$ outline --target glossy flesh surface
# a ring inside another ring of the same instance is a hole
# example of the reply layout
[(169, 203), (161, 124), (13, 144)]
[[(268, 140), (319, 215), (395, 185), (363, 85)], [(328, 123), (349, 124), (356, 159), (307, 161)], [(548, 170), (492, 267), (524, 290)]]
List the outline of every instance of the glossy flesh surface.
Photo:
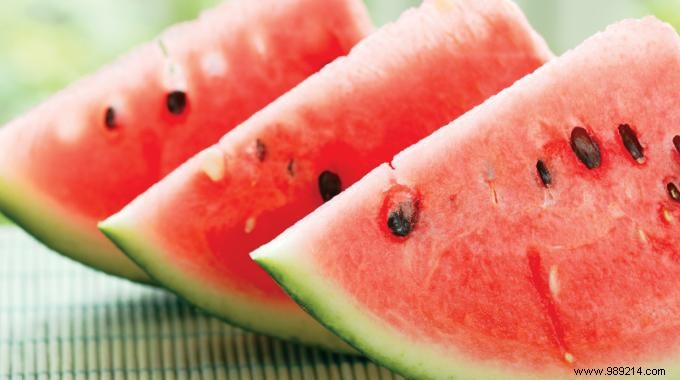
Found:
[[(573, 379), (573, 368), (592, 368), (619, 365), (665, 368), (668, 375), (678, 370), (677, 358), (680, 348), (680, 202), (668, 185), (680, 183), (680, 152), (673, 142), (680, 131), (680, 40), (671, 27), (652, 18), (619, 23), (527, 77), (441, 130), (402, 152), (323, 207), (254, 253), (253, 257), (322, 322), (375, 360), (413, 378), (496, 379), (520, 378)], [(401, 208), (403, 216), (417, 210), (410, 232), (399, 238), (389, 226), (389, 217)]]

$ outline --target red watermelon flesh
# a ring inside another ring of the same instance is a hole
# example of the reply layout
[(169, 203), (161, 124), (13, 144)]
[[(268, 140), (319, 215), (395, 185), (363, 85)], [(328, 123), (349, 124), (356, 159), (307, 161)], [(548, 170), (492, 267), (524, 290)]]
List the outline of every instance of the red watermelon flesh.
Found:
[(110, 273), (143, 281), (149, 279), (97, 230), (96, 223), (119, 209), (192, 155), (218, 140), (223, 134), (336, 57), (344, 54), (372, 29), (361, 0), (240, 0), (230, 1), (202, 15), (199, 20), (171, 28), (157, 40), (139, 48), (116, 63), (75, 84), (3, 128), (0, 135), (0, 209), (28, 231), (54, 249), (94, 267)]
[(342, 194), (254, 253), (253, 257), (320, 321), (377, 361), (411, 378), (501, 379), (526, 378), (573, 379), (573, 368), (602, 368), (625, 365), (678, 373), (680, 346), (680, 198), (680, 40), (671, 27), (652, 18), (619, 23), (513, 85), (474, 110), (383, 164)]
[(427, 1), (420, 8), (406, 12), (398, 22), (376, 32), (358, 45), (349, 56), (339, 59), (258, 113), (226, 136), (217, 144), (199, 154), (103, 224), (102, 229), (155, 279), (200, 307), (238, 325), (276, 336), (323, 344), (328, 334), (292, 302), (266, 273), (249, 259), (248, 253), (273, 237), (365, 174), (378, 164), (541, 65), (551, 55), (544, 44), (531, 29), (517, 7), (506, 0), (483, 1), (461, 0), (457, 1)]

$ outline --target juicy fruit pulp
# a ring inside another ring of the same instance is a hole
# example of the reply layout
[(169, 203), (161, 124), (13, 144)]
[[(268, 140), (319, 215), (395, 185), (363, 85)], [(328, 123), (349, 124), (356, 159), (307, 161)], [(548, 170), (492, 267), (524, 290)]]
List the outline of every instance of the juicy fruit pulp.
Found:
[[(219, 143), (196, 156), (102, 225), (103, 230), (158, 281), (200, 307), (239, 325), (268, 334), (320, 344), (329, 334), (287, 297), (267, 274), (250, 260), (248, 253), (267, 241), (354, 182), (383, 160), (439, 127), (541, 65), (551, 55), (513, 3), (500, 0), (486, 1), (466, 0), (446, 2), (427, 1), (420, 8), (408, 11), (395, 23), (376, 32), (354, 48), (350, 55), (339, 59), (261, 111), (223, 138)], [(407, 223), (400, 222), (399, 230), (409, 229)]]
[(115, 212), (196, 152), (218, 140), (223, 134), (336, 57), (344, 54), (372, 29), (360, 0), (255, 0), (228, 1), (203, 15), (199, 20), (170, 29), (156, 42), (145, 45), (111, 66), (65, 90), (37, 108), (3, 128), (0, 134), (0, 208), (22, 226), (54, 249), (106, 272), (144, 281), (149, 279), (96, 229), (96, 223)]
[[(676, 356), (680, 353), (680, 205), (668, 187), (680, 180), (680, 155), (673, 145), (680, 126), (680, 40), (670, 26), (653, 19), (620, 23), (535, 72), (446, 127), (397, 155), (390, 165), (383, 164), (339, 196), (254, 253), (253, 257), (318, 319), (375, 360), (413, 378), (507, 379), (518, 378), (571, 379), (575, 368), (603, 368), (621, 363), (650, 368), (665, 368), (668, 374), (680, 371)], [(411, 190), (419, 202), (417, 222), (399, 240), (386, 228), (394, 224), (383, 210), (396, 188)]]

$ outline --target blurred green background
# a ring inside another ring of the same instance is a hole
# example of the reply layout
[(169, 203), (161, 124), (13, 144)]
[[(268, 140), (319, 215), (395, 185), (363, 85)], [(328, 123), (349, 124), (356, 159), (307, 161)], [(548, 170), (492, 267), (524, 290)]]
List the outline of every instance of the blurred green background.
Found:
[[(152, 38), (171, 23), (196, 17), (201, 10), (215, 4), (220, 0), (26, 0), (11, 0), (3, 3), (3, 10), (0, 14), (0, 93), (0, 125), (70, 82), (91, 71), (137, 44)], [(680, 21), (680, 0), (517, 0), (533, 24), (545, 37), (556, 52), (561, 52), (573, 46), (594, 32), (619, 19), (653, 13), (678, 25)], [(365, 0), (376, 23), (381, 24), (396, 19), (401, 11), (410, 6), (418, 4), (420, 0)]]
[[(3, 10), (0, 14), (0, 102), (0, 125), (76, 79), (119, 55), (137, 44), (151, 39), (170, 24), (196, 17), (201, 10), (216, 4), (219, 0), (13, 0), (3, 2)], [(559, 53), (574, 46), (588, 36), (619, 19), (653, 14), (680, 27), (680, 0), (516, 0), (526, 13), (531, 22), (546, 39), (554, 51)], [(418, 4), (420, 0), (365, 0), (376, 23), (380, 25), (395, 19), (405, 8)]]

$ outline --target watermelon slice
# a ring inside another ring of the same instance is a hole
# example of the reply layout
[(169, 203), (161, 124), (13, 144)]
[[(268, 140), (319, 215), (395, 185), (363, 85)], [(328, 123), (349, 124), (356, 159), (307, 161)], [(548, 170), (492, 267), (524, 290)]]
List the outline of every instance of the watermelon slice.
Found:
[(664, 369), (670, 374), (680, 373), (680, 323), (680, 136), (680, 40), (670, 26), (650, 18), (617, 24), (519, 82), (466, 115), (383, 164), (345, 192), (254, 253), (253, 257), (318, 319), (375, 360), (411, 378), (502, 379), (524, 378), (569, 379), (575, 377), (574, 368), (602, 368), (623, 365), (640, 369)]
[(541, 65), (551, 55), (544, 43), (532, 30), (516, 6), (505, 0), (463, 1), (426, 1), (421, 8), (406, 12), (398, 22), (375, 33), (357, 46), (348, 57), (339, 59), (229, 133), (216, 145), (202, 152), (102, 225), (102, 229), (158, 281), (200, 307), (238, 325), (271, 335), (321, 344), (331, 342), (329, 335), (283, 293), (273, 280), (248, 258), (248, 253), (276, 235), (365, 174), (378, 164)]
[(118, 62), (79, 82), (3, 128), (0, 134), (0, 209), (48, 246), (73, 258), (103, 271), (141, 281), (149, 278), (97, 230), (96, 223), (115, 212), (192, 155), (213, 143), (233, 127), (339, 55), (343, 55), (373, 28), (361, 0), (255, 0), (228, 1), (204, 15), (197, 21), (171, 28), (158, 41), (143, 46)]

